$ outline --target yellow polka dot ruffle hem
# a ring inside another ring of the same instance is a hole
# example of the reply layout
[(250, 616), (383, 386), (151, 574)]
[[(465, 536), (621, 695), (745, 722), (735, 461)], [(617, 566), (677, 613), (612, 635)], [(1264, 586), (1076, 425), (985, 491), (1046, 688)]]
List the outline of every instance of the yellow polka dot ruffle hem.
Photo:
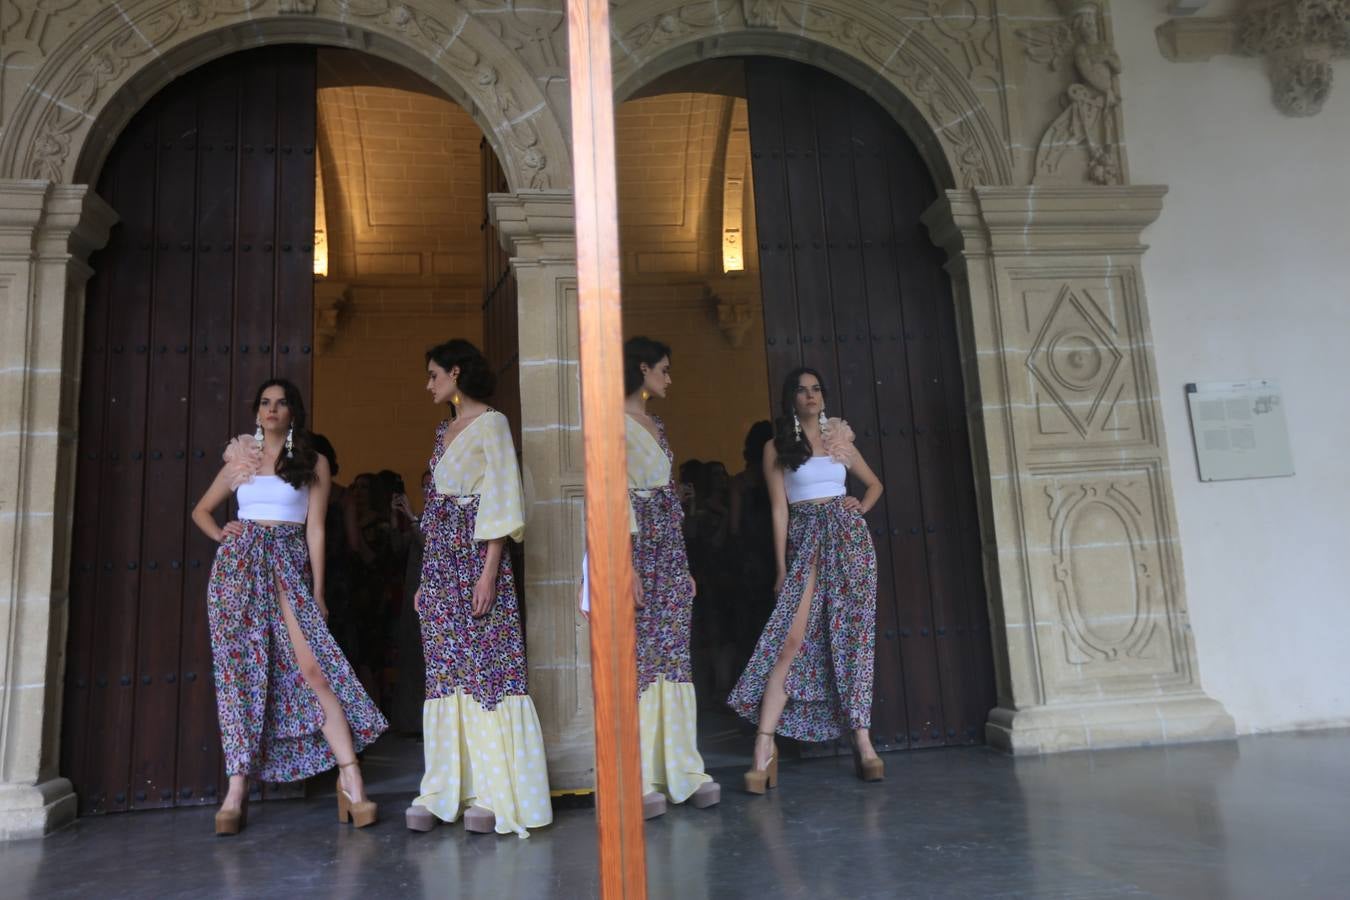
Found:
[(452, 822), (472, 804), (495, 813), (497, 833), (528, 837), (528, 829), (550, 825), (552, 814), (542, 733), (533, 703), (528, 696), (507, 696), (490, 712), (470, 696), (458, 691), (454, 695), (425, 701), (423, 717), (425, 767), (420, 796), (413, 802), (426, 808), (443, 821)]
[(644, 792), (659, 791), (667, 795), (675, 804), (687, 800), (701, 784), (713, 780), (705, 771), (703, 761), (697, 749), (697, 712), (695, 689), (691, 683), (667, 681), (664, 677), (659, 677), (642, 691), (639, 698), (639, 720)]

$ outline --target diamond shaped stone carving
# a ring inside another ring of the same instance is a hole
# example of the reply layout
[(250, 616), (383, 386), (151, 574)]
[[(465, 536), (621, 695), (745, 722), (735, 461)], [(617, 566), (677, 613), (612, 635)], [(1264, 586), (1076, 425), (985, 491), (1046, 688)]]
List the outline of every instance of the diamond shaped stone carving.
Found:
[(1027, 366), (1039, 384), (1062, 411), (1081, 437), (1086, 437), (1098, 414), (1123, 357), (1111, 335), (1098, 321), (1090, 301), (1086, 303), (1066, 284), (1061, 290), (1035, 341), (1028, 357)]

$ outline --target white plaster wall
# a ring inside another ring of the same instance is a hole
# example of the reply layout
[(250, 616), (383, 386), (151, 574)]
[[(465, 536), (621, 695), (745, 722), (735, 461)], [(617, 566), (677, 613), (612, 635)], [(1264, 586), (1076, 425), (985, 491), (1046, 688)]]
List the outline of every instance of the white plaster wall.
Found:
[[(1169, 64), (1160, 55), (1153, 30), (1166, 19), (1166, 0), (1114, 0), (1114, 33), (1125, 71), (1122, 78), (1131, 180), (1170, 185), (1162, 218), (1146, 232), (1145, 278), (1177, 505), (1188, 598), (1204, 687), (1234, 715), (1240, 732), (1350, 724), (1350, 315), (1350, 89), (1350, 60), (1337, 64), (1338, 83), (1321, 115), (1308, 119), (1288, 119), (1275, 110), (1261, 60), (1226, 57), (1195, 64)], [(1183, 388), (1186, 382), (1271, 377), (1282, 383), (1297, 475), (1290, 478), (1203, 484), (1198, 481)], [(1204, 14), (1226, 12), (1232, 3), (1211, 1)]]

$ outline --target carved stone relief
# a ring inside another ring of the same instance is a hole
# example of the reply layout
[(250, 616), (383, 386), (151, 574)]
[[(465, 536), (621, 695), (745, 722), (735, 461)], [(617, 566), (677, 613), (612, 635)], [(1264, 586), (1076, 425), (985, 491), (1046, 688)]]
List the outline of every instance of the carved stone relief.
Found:
[(895, 85), (918, 110), (941, 143), (958, 186), (1010, 183), (1012, 177), (1008, 135), (995, 122), (1003, 123), (1001, 90), (977, 91), (984, 81), (997, 86), (997, 51), (986, 0), (897, 0), (877, 6), (839, 0), (832, 3), (797, 4), (778, 0), (742, 0), (738, 3), (698, 0), (676, 6), (627, 0), (612, 4), (616, 84), (621, 84), (638, 68), (671, 48), (715, 37), (723, 44), (737, 31), (776, 32), (801, 36), (844, 51), (863, 61)]
[(1037, 147), (1034, 182), (1057, 179), (1067, 155), (1085, 151), (1084, 167), (1087, 181), (1099, 185), (1123, 184), (1124, 170), (1121, 155), (1118, 76), (1121, 70), (1120, 58), (1106, 38), (1101, 5), (1095, 0), (1059, 0), (1066, 19), (1016, 31), (1025, 44), (1027, 57), (1056, 71), (1070, 67), (1071, 81), (1061, 101), (1062, 111), (1045, 130)]
[(1188, 682), (1192, 678), (1185, 661), (1168, 638), (1170, 616), (1180, 614), (1170, 587), (1176, 582), (1160, 528), (1160, 462), (1134, 461), (1119, 467), (1094, 463), (1053, 467), (1036, 472), (1040, 490), (1027, 501), (1040, 504), (1049, 544), (1046, 600), (1053, 595), (1054, 613), (1041, 619), (1057, 633), (1052, 639), (1056, 657), (1048, 672), (1059, 683), (1056, 687), (1068, 693), (1093, 691), (1102, 680), (1122, 679), (1162, 685)]
[(525, 60), (535, 74), (546, 77), (566, 77), (567, 71), (565, 13), (561, 3), (545, 0), (468, 0), (468, 6), (479, 20), (489, 25), (507, 46), (517, 51)]
[(1035, 412), (1035, 428), (1030, 445), (1036, 449), (1072, 448), (1090, 444), (1153, 443), (1154, 431), (1148, 404), (1139, 401), (1147, 391), (1138, 354), (1135, 287), (1126, 276), (1106, 275), (1098, 279), (1085, 276), (1072, 282), (1019, 281), (1021, 309), (1015, 339), (1030, 348), (1026, 356), (1028, 402)]
[(1156, 31), (1162, 54), (1171, 61), (1204, 61), (1215, 55), (1233, 54), (1264, 58), (1272, 84), (1272, 101), (1281, 112), (1292, 117), (1312, 116), (1320, 112), (1330, 94), (1333, 82), (1333, 60), (1350, 57), (1350, 0), (1258, 0), (1234, 16), (1172, 19)]
[[(167, 48), (230, 20), (266, 25), (268, 8), (279, 14), (319, 16), (340, 25), (358, 24), (394, 35), (452, 75), (501, 144), (515, 187), (542, 189), (568, 184), (566, 146), (540, 89), (509, 42), (504, 45), (497, 38), (532, 29), (537, 38), (555, 41), (562, 12), (517, 8), (515, 0), (471, 0), (478, 15), (459, 5), (414, 3), (385, 0), (187, 0), (142, 0), (113, 6), (88, 0), (6, 0), (0, 20), (0, 64), (24, 74), (21, 92), (11, 78), (0, 86), (0, 95), (14, 107), (0, 107), (6, 128), (0, 154), (0, 169), (19, 177), (63, 181), (71, 177), (72, 153), (117, 88)], [(542, 61), (557, 60), (553, 49), (539, 51)]]

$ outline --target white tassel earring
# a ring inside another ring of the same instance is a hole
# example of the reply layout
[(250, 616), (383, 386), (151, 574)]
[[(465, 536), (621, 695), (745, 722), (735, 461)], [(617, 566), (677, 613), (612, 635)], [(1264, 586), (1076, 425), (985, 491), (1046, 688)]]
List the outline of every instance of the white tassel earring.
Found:
[(828, 421), (823, 407), (818, 416), (818, 423), (822, 433), (826, 430)]
[(795, 412), (793, 413), (794, 433), (795, 441), (801, 441), (802, 435), (800, 420)]
[(255, 427), (254, 440), (261, 449), (264, 439), (264, 433), (260, 421), (255, 421)]
[(289, 459), (293, 456), (293, 437), (294, 429), (292, 425), (288, 431), (288, 434), (286, 440), (286, 454)]

